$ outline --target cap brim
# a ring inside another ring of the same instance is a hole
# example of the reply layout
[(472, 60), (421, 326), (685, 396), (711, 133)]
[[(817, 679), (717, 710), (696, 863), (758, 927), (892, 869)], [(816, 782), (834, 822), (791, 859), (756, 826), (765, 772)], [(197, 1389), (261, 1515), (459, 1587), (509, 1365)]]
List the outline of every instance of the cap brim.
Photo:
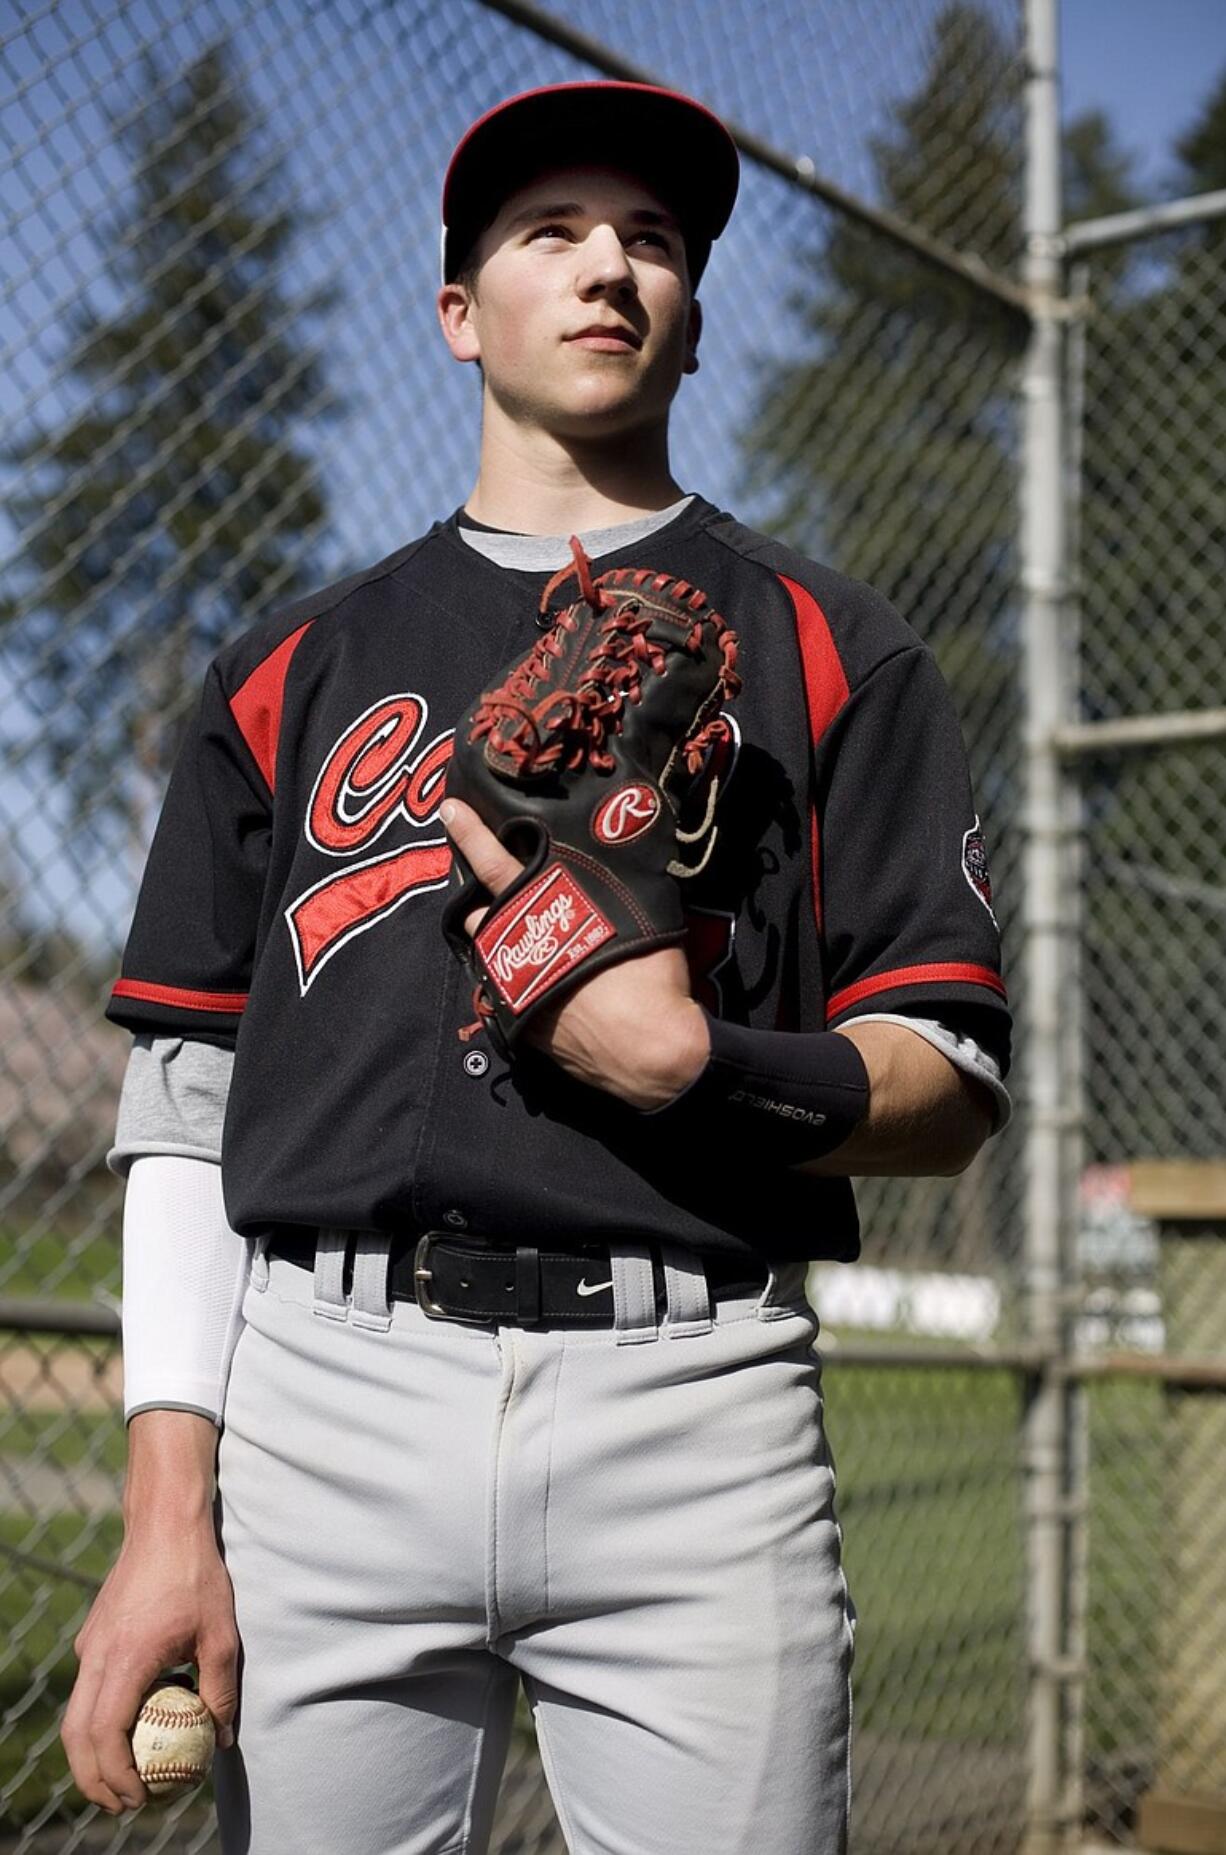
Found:
[(473, 237), (491, 220), (508, 194), (546, 164), (605, 162), (642, 175), (678, 215), (688, 240), (702, 260), (730, 219), (739, 184), (739, 157), (730, 133), (716, 115), (689, 97), (653, 86), (600, 81), (558, 85), (522, 93), (501, 103), (472, 125), (455, 149), (443, 185), (441, 266), (444, 283), (452, 280)]

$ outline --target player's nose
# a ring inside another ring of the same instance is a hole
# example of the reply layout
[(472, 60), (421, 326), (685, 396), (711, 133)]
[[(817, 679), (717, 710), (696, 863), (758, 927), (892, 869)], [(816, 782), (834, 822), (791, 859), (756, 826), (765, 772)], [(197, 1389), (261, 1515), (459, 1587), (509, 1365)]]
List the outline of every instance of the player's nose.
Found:
[(610, 223), (593, 226), (579, 248), (578, 285), (579, 293), (586, 298), (598, 290), (616, 289), (624, 293), (635, 293), (637, 289), (634, 272), (621, 238)]

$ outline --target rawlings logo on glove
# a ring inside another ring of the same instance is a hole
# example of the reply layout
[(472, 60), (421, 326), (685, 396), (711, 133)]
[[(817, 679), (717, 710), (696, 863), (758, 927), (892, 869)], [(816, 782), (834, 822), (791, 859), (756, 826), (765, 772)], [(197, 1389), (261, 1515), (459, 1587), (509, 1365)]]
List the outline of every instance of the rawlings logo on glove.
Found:
[(601, 843), (612, 844), (626, 841), (647, 829), (660, 814), (660, 804), (655, 790), (639, 783), (622, 788), (600, 804), (592, 820), (592, 833)]
[(552, 989), (560, 978), (615, 933), (612, 925), (560, 865), (553, 865), (533, 890), (515, 895), (517, 905), (510, 916), (501, 908), (479, 928), (474, 940), (489, 977), (508, 1007), (519, 1015), (534, 993)]
[(648, 568), (617, 568), (595, 578), (580, 542), (572, 536), (573, 564), (553, 576), (541, 595), (542, 616), (559, 586), (576, 574), (581, 596), (556, 615), (548, 630), (474, 703), (457, 728), (447, 779), (448, 796), (465, 800), (525, 867), (500, 895), (470, 938), (463, 927), (467, 914), (491, 897), (454, 850), (457, 891), (444, 907), (443, 929), (453, 952), (474, 970), (476, 1020), (459, 1032), (465, 1040), (485, 1027), (503, 1054), (510, 1054), (534, 1012), (599, 967), (685, 938), (680, 883), (703, 870), (715, 842), (719, 744), (730, 740), (730, 725), (718, 710), (739, 691), (736, 636), (699, 589)]

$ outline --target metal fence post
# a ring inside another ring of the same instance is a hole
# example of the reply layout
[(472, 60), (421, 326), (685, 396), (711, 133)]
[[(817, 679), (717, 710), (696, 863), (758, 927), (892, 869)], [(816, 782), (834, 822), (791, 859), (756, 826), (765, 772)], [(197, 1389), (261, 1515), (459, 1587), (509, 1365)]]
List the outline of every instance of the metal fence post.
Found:
[(1033, 316), (1022, 385), (1021, 560), (1025, 710), (1026, 826), (1024, 903), (1029, 1115), (1025, 1234), (1027, 1310), (1030, 1333), (1044, 1359), (1028, 1383), (1023, 1443), (1026, 1495), (1029, 1675), (1029, 1753), (1026, 1855), (1047, 1855), (1061, 1847), (1073, 1799), (1069, 1787), (1069, 1684), (1079, 1677), (1068, 1651), (1074, 1526), (1080, 1519), (1074, 1476), (1073, 1424), (1075, 1409), (1071, 1385), (1051, 1368), (1067, 1349), (1072, 1149), (1077, 1118), (1068, 979), (1076, 928), (1076, 896), (1068, 852), (1076, 817), (1055, 737), (1069, 706), (1067, 613), (1069, 588), (1064, 380), (1063, 254), (1057, 0), (1025, 0), (1026, 76), (1025, 280), (1032, 294)]

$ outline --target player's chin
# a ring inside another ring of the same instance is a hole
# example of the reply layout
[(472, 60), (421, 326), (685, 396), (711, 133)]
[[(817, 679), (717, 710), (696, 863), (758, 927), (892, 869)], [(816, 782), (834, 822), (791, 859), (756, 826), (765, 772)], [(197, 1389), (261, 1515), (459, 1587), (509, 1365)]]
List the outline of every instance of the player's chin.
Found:
[(680, 377), (658, 371), (634, 372), (623, 366), (619, 376), (616, 368), (600, 373), (586, 372), (574, 381), (558, 412), (569, 428), (564, 435), (577, 437), (590, 436), (594, 428), (606, 435), (633, 431), (664, 416), (676, 392)]

